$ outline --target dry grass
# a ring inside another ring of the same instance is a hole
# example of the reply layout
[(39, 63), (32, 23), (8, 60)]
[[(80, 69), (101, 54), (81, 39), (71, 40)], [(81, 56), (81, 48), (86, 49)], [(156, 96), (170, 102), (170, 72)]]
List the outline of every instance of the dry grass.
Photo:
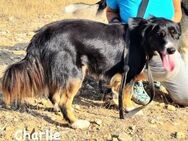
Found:
[(12, 46), (18, 43), (23, 42), (28, 42), (31, 38), (33, 34), (34, 33), (29, 33), (36, 30), (44, 25), (54, 21), (71, 18), (83, 18), (96, 20), (105, 22), (104, 14), (103, 13), (103, 17), (95, 17), (95, 11), (97, 9), (91, 9), (91, 8), (83, 10), (83, 11), (77, 14), (64, 13), (64, 7), (69, 4), (79, 2), (91, 3), (95, 3), (100, 0), (0, 0), (0, 37), (1, 35), (0, 42), (0, 46)]
[(14, 16), (12, 17), (21, 18), (25, 18), (34, 17), (51, 13), (55, 13), (55, 14), (62, 10), (64, 6), (69, 4), (72, 3), (79, 2), (94, 3), (97, 1), (93, 0), (88, 0), (90, 1), (84, 0), (0, 0), (0, 18), (9, 17)]

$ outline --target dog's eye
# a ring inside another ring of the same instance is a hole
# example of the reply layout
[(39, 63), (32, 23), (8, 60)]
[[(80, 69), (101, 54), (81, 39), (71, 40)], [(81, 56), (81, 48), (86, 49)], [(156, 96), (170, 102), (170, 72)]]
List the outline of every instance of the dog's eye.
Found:
[(166, 32), (162, 30), (162, 31), (157, 32), (157, 35), (160, 37), (165, 37), (166, 36)]
[(175, 29), (170, 29), (170, 33), (172, 34), (176, 34), (177, 32), (176, 33)]
[(169, 29), (170, 35), (171, 33), (172, 38), (177, 39), (179, 39), (179, 36), (177, 32), (174, 28), (170, 28), (172, 29)]

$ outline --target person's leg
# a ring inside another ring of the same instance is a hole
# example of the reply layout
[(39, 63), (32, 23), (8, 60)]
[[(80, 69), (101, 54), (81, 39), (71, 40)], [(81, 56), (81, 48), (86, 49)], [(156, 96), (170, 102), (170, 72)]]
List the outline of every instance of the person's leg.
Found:
[(159, 56), (154, 56), (150, 62), (150, 67), (155, 81), (156, 80), (160, 80), (161, 82), (166, 88), (168, 90), (171, 97), (177, 104), (188, 106), (188, 68), (183, 61), (179, 52), (177, 52), (174, 54), (175, 58), (175, 64), (176, 64), (175, 68), (172, 72), (168, 72), (164, 70), (161, 60)]
[(171, 97), (174, 102), (181, 105), (188, 106), (188, 68), (185, 64), (182, 59), (179, 59), (180, 66), (180, 70), (179, 71), (175, 76), (168, 79), (162, 82), (161, 82), (166, 88), (168, 90)]

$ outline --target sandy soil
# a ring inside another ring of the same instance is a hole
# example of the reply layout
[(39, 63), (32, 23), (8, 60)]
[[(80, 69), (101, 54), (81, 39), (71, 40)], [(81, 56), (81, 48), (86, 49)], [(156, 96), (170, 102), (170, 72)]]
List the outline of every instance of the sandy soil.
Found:
[[(38, 132), (43, 132), (47, 130), (60, 133), (61, 139), (63, 141), (104, 141), (108, 140), (117, 141), (154, 141), (158, 140), (163, 141), (184, 141), (188, 140), (188, 108), (184, 108), (173, 104), (169, 99), (167, 95), (157, 91), (157, 95), (151, 104), (137, 114), (131, 117), (128, 114), (124, 120), (119, 119), (117, 108), (111, 108), (103, 103), (103, 94), (100, 93), (98, 89), (97, 84), (92, 78), (88, 78), (85, 82), (82, 89), (81, 89), (74, 102), (75, 113), (80, 118), (89, 120), (92, 123), (88, 130), (70, 129), (60, 113), (56, 113), (52, 112), (52, 106), (46, 97), (29, 100), (29, 102), (24, 108), (18, 109), (7, 109), (3, 107), (2, 97), (2, 93), (0, 93), (0, 141), (10, 141), (15, 140), (14, 134), (19, 130), (26, 130), (31, 134)], [(26, 48), (29, 41), (34, 34), (33, 31), (50, 22), (67, 18), (86, 18), (105, 22), (104, 14), (100, 17), (95, 17), (94, 9), (87, 9), (86, 12), (81, 12), (76, 15), (66, 14), (63, 13), (63, 6), (54, 6), (53, 12), (44, 13), (40, 15), (36, 16), (35, 15), (28, 18), (29, 13), (27, 13), (27, 18), (23, 16), (17, 17), (10, 14), (3, 14), (0, 10), (0, 76), (2, 76), (5, 69), (9, 65), (20, 60), (24, 57)]]

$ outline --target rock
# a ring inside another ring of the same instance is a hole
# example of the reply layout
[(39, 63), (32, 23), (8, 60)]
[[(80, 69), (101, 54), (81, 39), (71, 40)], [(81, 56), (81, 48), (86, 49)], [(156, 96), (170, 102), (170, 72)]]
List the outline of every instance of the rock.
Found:
[(94, 121), (97, 125), (101, 126), (102, 122), (103, 121), (99, 119), (95, 119), (95, 121)]
[(20, 121), (16, 118), (14, 118), (14, 121), (16, 122)]
[(113, 136), (112, 141), (118, 141), (118, 139), (114, 137)]
[(5, 31), (0, 31), (0, 35), (6, 35), (8, 33)]
[(185, 134), (182, 132), (176, 132), (175, 135), (176, 138), (179, 139), (184, 139), (185, 138)]
[(51, 17), (50, 15), (44, 15), (43, 18), (48, 19), (52, 18)]
[(132, 141), (132, 139), (129, 135), (125, 133), (121, 133), (120, 135), (119, 133), (118, 140), (121, 141)]
[(128, 128), (133, 131), (135, 131), (136, 127), (134, 124), (133, 126), (129, 126)]
[(171, 105), (169, 105), (168, 104), (167, 109), (171, 111), (175, 111), (176, 110), (175, 106)]
[(135, 133), (136, 127), (137, 126), (129, 126), (128, 129), (128, 133), (132, 135)]
[(43, 99), (38, 103), (45, 106), (47, 106), (48, 102), (48, 100), (44, 99)]
[(151, 119), (150, 121), (149, 119), (149, 123), (154, 124), (156, 123), (156, 120), (155, 119)]
[(165, 103), (159, 103), (159, 106), (163, 108), (165, 107)]
[(36, 33), (32, 32), (29, 32), (25, 35), (30, 36), (32, 36)]
[(11, 22), (14, 22), (15, 21), (15, 17), (13, 16), (12, 16), (7, 19)]
[(20, 55), (25, 55), (26, 53), (26, 51), (22, 50), (18, 50), (20, 51), (12, 51), (13, 54)]
[(110, 133), (109, 136), (108, 134), (106, 140), (109, 141), (113, 140), (112, 139), (112, 137)]
[(25, 41), (24, 40), (24, 39), (18, 37), (17, 36), (16, 41), (21, 42)]
[(74, 105), (74, 107), (76, 110), (80, 110), (81, 109), (79, 105)]
[(61, 112), (55, 112), (55, 115), (61, 116)]
[(87, 86), (87, 88), (91, 89), (95, 89), (89, 84), (85, 85)]
[(53, 117), (51, 118), (54, 122), (57, 118), (53, 116)]
[(119, 134), (119, 132), (115, 132), (111, 135), (113, 136), (111, 137), (118, 138)]
[(75, 122), (71, 124), (71, 127), (74, 129), (85, 129), (89, 128), (90, 124), (90, 122), (86, 120), (79, 120), (81, 119), (78, 120)]

